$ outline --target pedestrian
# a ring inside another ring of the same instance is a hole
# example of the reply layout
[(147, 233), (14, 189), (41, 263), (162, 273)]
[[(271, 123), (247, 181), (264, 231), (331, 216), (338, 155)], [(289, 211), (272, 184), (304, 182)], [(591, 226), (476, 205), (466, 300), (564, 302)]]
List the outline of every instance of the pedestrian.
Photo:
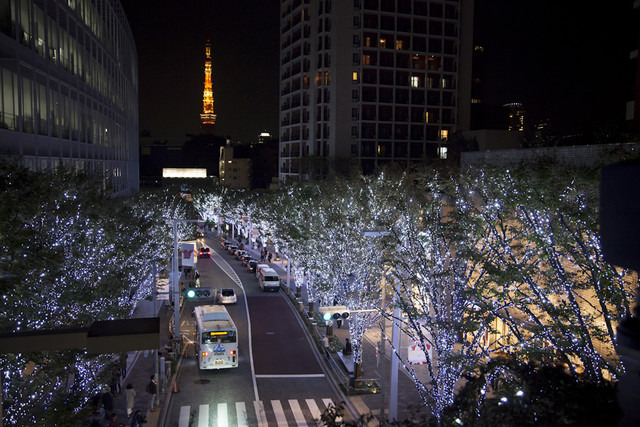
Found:
[(121, 371), (118, 362), (118, 364), (113, 366), (111, 372), (111, 389), (114, 395), (116, 395), (120, 393), (120, 381)]
[(136, 410), (135, 414), (131, 417), (131, 422), (130, 427), (142, 427), (143, 424), (147, 422), (147, 421), (141, 410)]
[(339, 319), (336, 319), (337, 328), (341, 328), (342, 323), (342, 319), (341, 318), (337, 318)]
[(127, 361), (128, 353), (126, 352), (121, 353), (121, 354), (119, 359), (120, 363), (121, 374), (123, 378), (126, 377), (127, 371)]
[(352, 354), (352, 347), (348, 337), (346, 340), (345, 346), (343, 350), (343, 355), (347, 356)]
[(135, 400), (136, 392), (134, 388), (133, 389), (133, 384), (129, 383), (130, 384), (127, 384), (125, 393), (126, 401), (127, 417), (130, 417), (133, 411), (133, 408)]
[(110, 415), (110, 421), (108, 425), (108, 427), (118, 427), (117, 414), (114, 412), (113, 411)]
[(157, 388), (157, 384), (155, 380), (155, 375), (151, 375), (150, 380), (150, 381), (147, 386), (147, 391), (151, 394), (150, 405), (150, 410), (152, 411), (156, 411), (156, 407)]
[(111, 394), (111, 390), (109, 386), (105, 386), (104, 391), (102, 395), (102, 400), (104, 412), (104, 418), (108, 420), (110, 419), (110, 415), (113, 411), (114, 407), (113, 395)]
[(273, 257), (271, 252), (269, 252), (268, 255), (268, 262), (271, 263), (272, 261), (272, 257)]
[(329, 358), (330, 358), (330, 345), (328, 337), (325, 335), (322, 340), (323, 345), (325, 352), (326, 357)]

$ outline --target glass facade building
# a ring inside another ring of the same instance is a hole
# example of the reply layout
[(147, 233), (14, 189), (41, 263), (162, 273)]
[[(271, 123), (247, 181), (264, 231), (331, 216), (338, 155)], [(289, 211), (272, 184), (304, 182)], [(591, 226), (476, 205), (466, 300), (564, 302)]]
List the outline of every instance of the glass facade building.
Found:
[(62, 165), (75, 170), (103, 176), (108, 190), (116, 194), (124, 194), (138, 190), (138, 80), (137, 53), (131, 30), (119, 0), (0, 0), (0, 154), (16, 156), (28, 167), (39, 172)]
[(448, 138), (455, 132), (469, 129), (473, 14), (473, 0), (281, 0), (280, 109), (280, 181), (325, 175), (331, 167), (354, 166), (366, 174), (391, 163), (406, 168), (413, 162), (446, 157)]

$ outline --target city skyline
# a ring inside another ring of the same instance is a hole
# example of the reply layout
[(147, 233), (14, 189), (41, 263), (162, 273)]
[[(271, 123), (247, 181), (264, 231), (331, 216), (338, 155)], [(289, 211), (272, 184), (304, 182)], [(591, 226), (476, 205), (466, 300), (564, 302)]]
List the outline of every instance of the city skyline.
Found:
[[(148, 131), (152, 137), (181, 136), (199, 133), (204, 63), (204, 44), (211, 39), (213, 68), (213, 89), (216, 105), (218, 135), (245, 142), (255, 141), (259, 133), (265, 130), (277, 136), (279, 99), (279, 3), (250, 0), (238, 4), (199, 0), (178, 4), (166, 1), (157, 2), (122, 0), (123, 5), (132, 28), (138, 51), (140, 84), (140, 132)], [(520, 101), (524, 106), (529, 124), (549, 117), (558, 127), (575, 130), (586, 126), (622, 122), (625, 105), (624, 68), (628, 60), (628, 48), (624, 22), (632, 12), (629, 4), (615, 4), (605, 10), (586, 5), (580, 10), (548, 1), (513, 4), (505, 0), (494, 2), (480, 0), (475, 2), (474, 43), (485, 46), (485, 103), (495, 105)]]

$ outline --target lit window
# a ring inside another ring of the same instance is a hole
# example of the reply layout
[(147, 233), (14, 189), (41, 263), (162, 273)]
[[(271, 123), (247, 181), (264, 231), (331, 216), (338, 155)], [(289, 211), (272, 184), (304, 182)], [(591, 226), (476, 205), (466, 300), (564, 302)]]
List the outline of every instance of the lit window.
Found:
[(411, 76), (410, 80), (411, 86), (412, 87), (416, 88), (419, 87), (419, 77), (417, 76)]
[(384, 38), (380, 38), (380, 48), (386, 48), (386, 39)]
[(354, 71), (352, 75), (352, 79), (355, 83), (356, 82), (360, 79), (359, 78), (358, 72)]
[(395, 46), (396, 50), (402, 50), (403, 42), (402, 40), (396, 40)]
[(447, 159), (447, 147), (438, 147), (438, 154), (440, 159)]
[(370, 65), (371, 63), (371, 56), (369, 55), (363, 55), (363, 59), (362, 61), (363, 65)]
[(447, 140), (448, 138), (448, 130), (444, 129), (440, 131), (440, 136), (441, 140)]
[(431, 119), (431, 113), (429, 112), (425, 112), (425, 123), (430, 123)]

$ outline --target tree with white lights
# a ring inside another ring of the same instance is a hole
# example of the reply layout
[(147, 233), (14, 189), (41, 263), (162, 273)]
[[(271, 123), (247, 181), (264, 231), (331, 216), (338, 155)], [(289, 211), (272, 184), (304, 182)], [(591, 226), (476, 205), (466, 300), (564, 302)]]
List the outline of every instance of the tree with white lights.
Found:
[[(129, 317), (139, 300), (151, 294), (149, 275), (152, 261), (159, 262), (170, 246), (170, 229), (163, 229), (164, 219), (162, 215), (172, 208), (176, 213), (178, 204), (156, 197), (154, 201), (138, 199), (110, 199), (102, 190), (102, 183), (96, 179), (60, 169), (50, 173), (33, 173), (14, 163), (2, 163), (0, 168), (0, 248), (4, 254), (0, 259), (2, 302), (0, 306), (0, 326), (5, 334), (35, 329), (52, 329), (70, 327), (85, 327), (94, 321)], [(58, 352), (46, 351), (27, 354), (7, 354), (0, 356), (2, 376), (5, 421), (15, 424), (72, 424), (87, 399), (103, 385), (101, 374), (113, 361), (114, 355), (89, 355), (79, 349)]]
[(467, 246), (474, 243), (478, 237), (470, 233), (469, 207), (459, 201), (458, 196), (464, 189), (455, 175), (430, 170), (425, 172), (399, 177), (388, 176), (373, 182), (378, 205), (388, 206), (387, 218), (379, 217), (379, 225), (388, 235), (380, 238), (379, 242), (385, 249), (385, 259), (395, 306), (402, 310), (398, 318), (385, 311), (385, 316), (395, 323), (424, 354), (428, 376), (427, 380), (422, 379), (397, 348), (393, 348), (395, 357), (400, 358), (406, 370), (410, 373), (423, 400), (438, 421), (454, 400), (456, 384), (465, 373), (470, 371), (483, 355), (477, 337), (485, 327), (482, 318), (474, 309), (475, 290), (469, 287), (469, 262), (464, 257)]
[(489, 272), (477, 280), (476, 285), (485, 288), (494, 283), (493, 292), (484, 294), (481, 306), (489, 313), (507, 326), (509, 334), (500, 340), (510, 345), (509, 352), (526, 360), (545, 360), (566, 365), (571, 372), (580, 372), (590, 381), (601, 382), (609, 375), (617, 376), (621, 368), (613, 346), (616, 326), (624, 316), (630, 315), (637, 281), (635, 273), (612, 266), (603, 259), (598, 230), (599, 177), (595, 169), (580, 168), (541, 161), (521, 168), (476, 171), (478, 214), (482, 219), (488, 244), (474, 255), (481, 260), (483, 270)]

